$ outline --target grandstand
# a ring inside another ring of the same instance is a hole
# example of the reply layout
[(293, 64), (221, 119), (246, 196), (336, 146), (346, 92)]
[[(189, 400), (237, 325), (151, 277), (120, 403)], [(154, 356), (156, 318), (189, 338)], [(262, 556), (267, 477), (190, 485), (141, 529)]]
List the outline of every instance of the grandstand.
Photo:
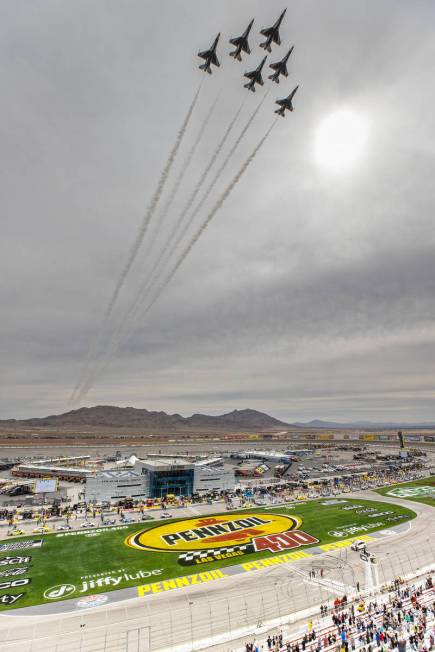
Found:
[[(435, 595), (433, 578), (430, 573), (424, 580), (415, 584), (405, 585), (402, 579), (398, 578), (388, 587), (386, 593), (369, 599), (361, 597), (349, 604), (346, 597), (336, 598), (331, 605), (321, 605), (320, 610), (321, 617), (315, 627), (311, 619), (303, 632), (284, 640), (281, 632), (268, 637), (261, 647), (282, 652), (335, 652), (339, 650), (345, 652), (358, 650), (362, 652), (372, 652), (389, 649), (404, 652), (408, 646), (413, 650), (432, 650), (435, 645)], [(245, 643), (246, 652), (251, 652), (259, 647), (258, 641)]]

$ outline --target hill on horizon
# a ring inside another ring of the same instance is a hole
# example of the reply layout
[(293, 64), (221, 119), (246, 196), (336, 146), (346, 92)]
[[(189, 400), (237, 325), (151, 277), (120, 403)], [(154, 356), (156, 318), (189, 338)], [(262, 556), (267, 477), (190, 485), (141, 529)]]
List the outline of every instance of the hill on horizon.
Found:
[(194, 414), (189, 417), (184, 417), (179, 414), (168, 414), (163, 411), (152, 411), (130, 407), (104, 406), (84, 407), (61, 414), (44, 417), (18, 420), (14, 419), (0, 420), (0, 425), (44, 427), (75, 427), (90, 426), (128, 428), (142, 428), (146, 429), (157, 428), (173, 430), (205, 428), (242, 430), (251, 429), (267, 429), (288, 428), (291, 424), (285, 423), (266, 414), (252, 409), (234, 410), (228, 413), (216, 416), (201, 414)]
[(373, 431), (380, 430), (419, 429), (434, 429), (435, 425), (429, 422), (422, 423), (378, 422), (365, 420), (349, 422), (326, 421), (317, 419), (306, 422), (286, 423), (267, 414), (253, 409), (236, 410), (216, 416), (196, 413), (186, 418), (177, 413), (169, 414), (163, 411), (151, 411), (141, 408), (99, 405), (91, 407), (83, 407), (60, 414), (56, 414), (38, 418), (0, 420), (0, 426), (19, 427), (43, 427), (74, 428), (91, 427), (151, 429), (165, 431), (210, 430), (214, 431), (231, 430), (235, 431), (292, 429), (303, 430), (320, 430), (325, 429), (338, 430), (353, 429)]

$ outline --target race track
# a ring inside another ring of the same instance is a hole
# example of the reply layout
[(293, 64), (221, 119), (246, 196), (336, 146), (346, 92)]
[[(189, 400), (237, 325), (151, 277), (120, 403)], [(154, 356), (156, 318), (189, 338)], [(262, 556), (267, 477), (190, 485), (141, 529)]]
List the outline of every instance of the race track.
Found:
[[(40, 652), (68, 651), (96, 652), (100, 650), (145, 652), (149, 650), (176, 649), (182, 650), (197, 649), (220, 642), (223, 634), (233, 639), (284, 621), (289, 614), (301, 612), (345, 593), (349, 595), (355, 594), (358, 581), (361, 591), (372, 586), (372, 582), (383, 583), (393, 578), (419, 572), (433, 564), (435, 557), (435, 523), (432, 506), (379, 495), (373, 492), (361, 492), (345, 496), (396, 503), (413, 509), (418, 517), (408, 524), (384, 531), (368, 548), (378, 556), (377, 576), (367, 574), (367, 563), (360, 560), (359, 554), (347, 548), (324, 551), (308, 559), (282, 564), (205, 584), (129, 600), (70, 614), (46, 616), (23, 616), (19, 610), (2, 616), (0, 620), (0, 652)], [(192, 516), (192, 509), (186, 508), (182, 516)], [(309, 572), (314, 570), (315, 578), (309, 578)]]

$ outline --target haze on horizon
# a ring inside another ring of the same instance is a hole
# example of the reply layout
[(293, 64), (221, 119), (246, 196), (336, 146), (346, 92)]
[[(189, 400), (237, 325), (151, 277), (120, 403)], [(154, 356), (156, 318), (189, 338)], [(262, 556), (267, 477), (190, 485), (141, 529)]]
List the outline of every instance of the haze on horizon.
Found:
[[(290, 3), (281, 32), (283, 44), (268, 59), (275, 62), (294, 43), (289, 79), (273, 86), (264, 110), (247, 138), (252, 147), (269, 124), (276, 100), (300, 83), (293, 113), (277, 124), (262, 151), (147, 318), (124, 345), (86, 399), (85, 405), (110, 404), (189, 414), (196, 412), (215, 414), (251, 407), (288, 422), (311, 420), (434, 422), (435, 351), (434, 160), (435, 151), (434, 74), (435, 48), (435, 4), (430, 1), (383, 0), (374, 4), (300, 0)], [(258, 30), (274, 21), (286, 4), (256, 0), (207, 4), (198, 0), (118, 3), (111, 1), (60, 3), (37, 0), (2, 4), (0, 11), (0, 74), (4, 91), (0, 105), (2, 236), (0, 240), (0, 349), (0, 418), (24, 418), (66, 412), (68, 400), (169, 151), (201, 77), (196, 56), (221, 31), (221, 67), (204, 86), (198, 107), (200, 117), (222, 88), (220, 108), (193, 169), (198, 173), (245, 93), (241, 76), (260, 61)], [(240, 64), (230, 59), (228, 39), (241, 33), (251, 18), (255, 18), (252, 54)], [(343, 116), (347, 116), (353, 146), (347, 158), (332, 150), (343, 135)], [(146, 261), (140, 260), (134, 278), (139, 283)], [(126, 287), (124, 302), (133, 296), (134, 283)], [(193, 126), (185, 146), (195, 138)]]

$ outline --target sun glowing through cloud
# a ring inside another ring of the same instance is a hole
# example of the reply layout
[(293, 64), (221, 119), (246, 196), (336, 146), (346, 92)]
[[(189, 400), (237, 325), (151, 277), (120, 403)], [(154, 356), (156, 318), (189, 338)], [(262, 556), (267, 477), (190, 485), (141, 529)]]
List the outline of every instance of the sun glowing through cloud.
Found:
[(333, 113), (322, 122), (317, 130), (315, 142), (315, 157), (319, 165), (334, 172), (343, 173), (351, 169), (360, 157), (366, 145), (368, 133), (367, 121), (358, 113), (348, 110), (340, 110)]

